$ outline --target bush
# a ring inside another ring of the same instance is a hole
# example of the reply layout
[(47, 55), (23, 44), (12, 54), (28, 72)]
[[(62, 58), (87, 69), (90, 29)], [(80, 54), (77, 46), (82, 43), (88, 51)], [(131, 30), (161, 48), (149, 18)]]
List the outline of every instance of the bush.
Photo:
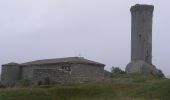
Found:
[(111, 70), (112, 73), (115, 74), (125, 74), (126, 72), (122, 70), (118, 67), (112, 67)]
[(161, 78), (165, 77), (162, 71), (163, 70), (158, 69), (158, 77), (163, 77)]

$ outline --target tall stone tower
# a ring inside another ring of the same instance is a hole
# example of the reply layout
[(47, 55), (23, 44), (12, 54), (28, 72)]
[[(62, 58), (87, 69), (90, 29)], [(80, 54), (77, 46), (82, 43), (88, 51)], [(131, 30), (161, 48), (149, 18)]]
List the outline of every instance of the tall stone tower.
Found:
[(155, 74), (157, 70), (155, 66), (153, 65), (152, 64), (152, 21), (154, 6), (152, 5), (142, 5), (136, 4), (136, 5), (131, 7), (130, 12), (131, 10), (131, 62), (127, 65), (126, 70), (129, 73), (135, 72), (139, 72), (149, 74)]

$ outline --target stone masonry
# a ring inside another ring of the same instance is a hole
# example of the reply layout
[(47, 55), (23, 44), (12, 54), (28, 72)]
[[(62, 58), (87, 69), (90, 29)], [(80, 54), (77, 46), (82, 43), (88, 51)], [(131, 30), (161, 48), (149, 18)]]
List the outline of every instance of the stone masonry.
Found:
[(28, 84), (40, 84), (38, 83), (44, 84), (47, 78), (50, 82), (57, 83), (72, 83), (91, 82), (99, 82), (103, 80), (104, 76), (104, 67), (105, 65), (100, 63), (85, 59), (82, 57), (68, 57), (66, 58), (61, 58), (51, 59), (39, 60), (25, 63), (19, 64), (15, 63), (11, 63), (3, 65), (2, 64), (2, 69), (1, 82), (6, 85), (15, 84), (22, 80), (26, 80), (30, 83)]
[(139, 72), (147, 74), (158, 74), (158, 72), (156, 68), (152, 63), (152, 21), (154, 6), (152, 5), (141, 5), (137, 4), (137, 5), (131, 7), (130, 12), (131, 10), (131, 17), (132, 15), (131, 21), (132, 25), (131, 23), (131, 62), (127, 65), (126, 70), (126, 72), (131, 73), (135, 72)]

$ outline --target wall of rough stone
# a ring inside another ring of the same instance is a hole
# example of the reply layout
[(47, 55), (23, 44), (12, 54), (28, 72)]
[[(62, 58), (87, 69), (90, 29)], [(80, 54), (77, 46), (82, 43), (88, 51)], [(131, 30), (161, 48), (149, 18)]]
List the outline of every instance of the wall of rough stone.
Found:
[(49, 78), (50, 82), (54, 83), (52, 82), (59, 83), (67, 83), (71, 81), (70, 73), (67, 71), (60, 70), (56, 68), (37, 68), (39, 69), (34, 69), (33, 72), (34, 77), (33, 78), (33, 83), (37, 84), (39, 82), (43, 83), (41, 84), (45, 83), (46, 78)]
[[(76, 83), (87, 82), (96, 81), (94, 82), (101, 81), (104, 77), (104, 66), (93, 65), (89, 64), (74, 64), (66, 63), (64, 64), (58, 64), (40, 65), (36, 65), (22, 66), (18, 65), (14, 66), (3, 66), (2, 69), (2, 82), (6, 83), (5, 84), (9, 83), (10, 84), (18, 82), (20, 80), (29, 80), (30, 84), (36, 84), (40, 81), (43, 83), (47, 77), (49, 78), (51, 82), (62, 83)], [(63, 66), (69, 66), (70, 68), (70, 70), (63, 69)]]
[[(101, 81), (104, 77), (104, 65), (103, 67), (95, 65), (79, 64), (58, 64), (60, 65), (56, 65), (50, 66), (52, 65), (44, 66), (46, 65), (39, 67), (32, 67), (34, 68), (33, 71), (33, 79), (34, 83), (37, 83), (39, 81), (44, 82), (45, 78), (47, 78), (47, 76), (50, 80), (51, 81), (59, 83), (77, 83), (93, 81), (98, 82), (96, 81)], [(62, 69), (62, 66), (66, 66), (64, 65), (69, 65), (71, 69), (70, 71), (65, 71), (67, 70)]]
[(33, 75), (34, 69), (44, 68), (48, 69), (46, 68), (58, 68), (61, 66), (59, 65), (31, 65), (23, 67), (22, 68), (22, 79), (30, 79), (31, 80), (34, 76)]
[(104, 77), (104, 66), (93, 65), (87, 64), (73, 64), (72, 69), (71, 67), (72, 72), (71, 70), (71, 76), (73, 81), (85, 82), (92, 81), (101, 81)]
[(151, 5), (136, 5), (131, 7), (132, 22), (131, 29), (131, 60), (133, 61), (138, 60), (142, 60), (150, 64), (152, 63), (152, 23), (153, 11), (154, 7)]
[(152, 22), (154, 7), (153, 5), (142, 5), (136, 4), (136, 5), (131, 7), (131, 27), (131, 61), (126, 67), (126, 72), (131, 73), (137, 72), (141, 73), (148, 74), (156, 73), (157, 71), (156, 67), (152, 64)]
[(19, 79), (20, 81), (21, 76), (20, 78), (21, 74), (21, 67), (18, 65), (3, 65), (2, 67), (1, 80), (2, 84), (7, 84), (5, 85), (11, 84), (15, 84)]
[(22, 67), (22, 76), (21, 74), (22, 79), (32, 79), (33, 75), (33, 66), (25, 66), (27, 67)]

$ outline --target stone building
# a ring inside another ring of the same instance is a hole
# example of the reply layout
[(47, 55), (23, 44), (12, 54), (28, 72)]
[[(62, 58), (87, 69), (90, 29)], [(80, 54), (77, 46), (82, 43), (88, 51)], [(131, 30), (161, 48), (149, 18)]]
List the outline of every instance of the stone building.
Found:
[(71, 83), (90, 82), (95, 82), (102, 81), (102, 80), (104, 77), (104, 66), (106, 65), (97, 62), (85, 59), (82, 57), (68, 57), (66, 58), (60, 58), (52, 59), (38, 60), (30, 62), (20, 64), (14, 63), (10, 63), (2, 65), (2, 69), (1, 80), (2, 84), (15, 84), (19, 82), (21, 80), (29, 80), (27, 81), (31, 84), (44, 84), (47, 80), (51, 82), (60, 83)]
[(158, 69), (157, 71), (156, 67), (152, 64), (152, 21), (154, 6), (152, 5), (142, 5), (138, 4), (136, 5), (131, 7), (131, 10), (130, 8), (132, 18), (131, 19), (131, 62), (127, 65), (126, 70), (128, 73), (139, 72), (147, 74), (160, 74)]

